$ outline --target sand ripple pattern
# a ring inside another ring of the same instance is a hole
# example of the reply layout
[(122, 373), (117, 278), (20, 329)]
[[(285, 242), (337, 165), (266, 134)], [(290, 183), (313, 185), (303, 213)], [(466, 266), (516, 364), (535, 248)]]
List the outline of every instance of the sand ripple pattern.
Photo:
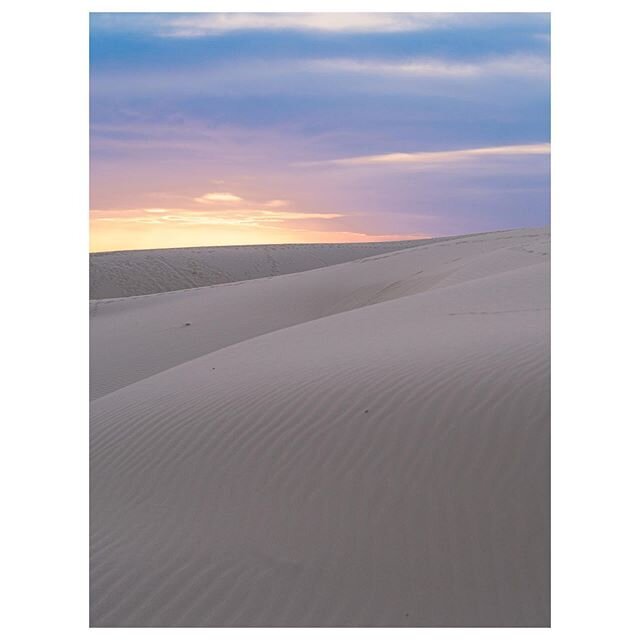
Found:
[[(337, 310), (292, 325), (258, 333), (176, 364), (166, 356), (165, 369), (119, 388), (91, 402), (91, 624), (97, 626), (543, 626), (549, 625), (549, 342), (548, 235), (543, 229), (485, 235), (481, 252), (463, 244), (448, 248), (420, 247), (340, 266), (340, 282), (352, 267), (353, 294), (348, 304), (342, 291), (324, 301)], [(337, 266), (295, 276), (316, 292), (323, 288), (317, 274), (325, 272), (326, 290), (333, 291)], [(111, 317), (133, 335), (129, 315)], [(265, 299), (256, 299), (256, 316)]]

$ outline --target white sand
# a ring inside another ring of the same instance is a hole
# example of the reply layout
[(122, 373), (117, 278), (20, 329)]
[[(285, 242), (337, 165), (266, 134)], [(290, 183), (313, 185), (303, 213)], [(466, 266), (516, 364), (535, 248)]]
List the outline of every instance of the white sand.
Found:
[(519, 230), (443, 240), (408, 249), (302, 273), (191, 290), (92, 303), (91, 527), (92, 531), (91, 619), (94, 626), (543, 626), (549, 625), (549, 238), (547, 230)]
[(105, 252), (90, 254), (90, 299), (114, 298), (178, 290), (305, 271), (423, 244), (424, 240), (370, 243), (312, 244), (256, 245)]

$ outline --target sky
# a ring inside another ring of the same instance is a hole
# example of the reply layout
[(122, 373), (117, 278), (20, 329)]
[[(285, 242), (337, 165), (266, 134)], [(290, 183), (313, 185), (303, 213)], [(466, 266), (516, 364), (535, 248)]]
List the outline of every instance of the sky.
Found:
[(199, 246), (286, 243), (365, 242), (430, 237), (549, 224), (550, 59), (550, 14), (268, 13), (264, 14), (94, 13), (90, 17), (91, 251)]

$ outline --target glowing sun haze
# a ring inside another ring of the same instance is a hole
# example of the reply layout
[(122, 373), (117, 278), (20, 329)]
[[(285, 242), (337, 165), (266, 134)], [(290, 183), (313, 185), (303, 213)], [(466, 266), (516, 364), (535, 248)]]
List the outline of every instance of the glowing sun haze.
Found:
[(91, 251), (239, 244), (382, 241), (548, 224), (549, 205), (549, 14), (271, 14), (91, 14)]

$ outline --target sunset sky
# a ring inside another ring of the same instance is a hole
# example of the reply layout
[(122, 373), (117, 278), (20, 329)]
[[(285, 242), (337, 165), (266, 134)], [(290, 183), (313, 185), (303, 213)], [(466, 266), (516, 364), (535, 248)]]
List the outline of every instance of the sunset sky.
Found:
[(548, 14), (91, 14), (91, 251), (190, 246), (303, 242), (360, 242), (455, 234), (549, 224), (549, 19)]

